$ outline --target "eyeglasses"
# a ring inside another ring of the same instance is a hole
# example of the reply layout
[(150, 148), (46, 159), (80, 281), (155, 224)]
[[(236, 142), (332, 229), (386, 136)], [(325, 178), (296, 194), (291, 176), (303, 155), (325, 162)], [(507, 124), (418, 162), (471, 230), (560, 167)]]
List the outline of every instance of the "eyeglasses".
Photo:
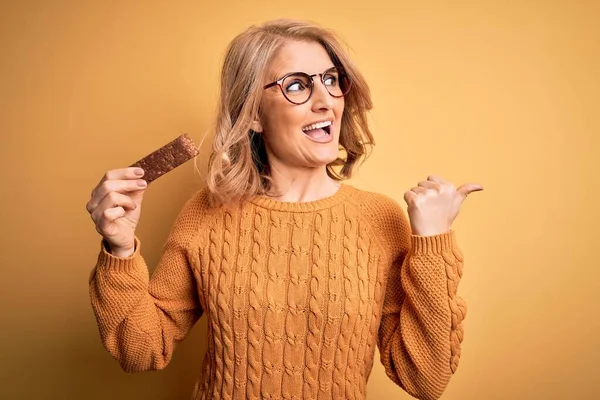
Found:
[(347, 76), (336, 67), (328, 68), (324, 73), (310, 75), (302, 72), (294, 72), (287, 74), (280, 79), (264, 86), (265, 89), (278, 85), (285, 98), (292, 103), (298, 105), (306, 103), (310, 99), (313, 93), (314, 83), (313, 77), (319, 76), (321, 81), (330, 95), (337, 98), (342, 97), (348, 93), (350, 89), (351, 83)]

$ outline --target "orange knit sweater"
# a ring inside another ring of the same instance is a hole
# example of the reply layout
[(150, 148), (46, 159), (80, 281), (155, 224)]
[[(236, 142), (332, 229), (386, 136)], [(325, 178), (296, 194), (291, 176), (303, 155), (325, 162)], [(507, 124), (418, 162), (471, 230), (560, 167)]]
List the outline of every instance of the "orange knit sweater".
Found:
[(262, 196), (233, 208), (209, 208), (206, 189), (198, 192), (184, 206), (173, 227), (158, 266), (150, 278), (137, 240), (136, 252), (129, 258), (115, 258), (102, 246), (96, 266), (90, 277), (90, 295), (102, 342), (126, 371), (133, 372), (165, 368), (177, 345), (203, 314), (208, 320), (208, 348), (192, 399), (364, 399), (377, 345), (388, 377), (413, 396), (422, 399), (439, 399), (458, 365), (466, 304), (455, 294), (462, 271), (462, 257), (453, 232), (431, 237), (413, 236), (403, 210), (392, 199), (343, 184), (336, 194), (326, 199), (305, 203), (283, 203)]

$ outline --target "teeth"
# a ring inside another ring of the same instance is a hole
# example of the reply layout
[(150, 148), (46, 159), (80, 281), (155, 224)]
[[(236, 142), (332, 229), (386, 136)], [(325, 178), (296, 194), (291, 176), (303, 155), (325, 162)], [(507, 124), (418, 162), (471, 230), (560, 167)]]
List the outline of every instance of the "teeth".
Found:
[(307, 126), (301, 129), (305, 132), (308, 131), (315, 129), (323, 128), (331, 125), (331, 121), (323, 121), (325, 122), (320, 122)]

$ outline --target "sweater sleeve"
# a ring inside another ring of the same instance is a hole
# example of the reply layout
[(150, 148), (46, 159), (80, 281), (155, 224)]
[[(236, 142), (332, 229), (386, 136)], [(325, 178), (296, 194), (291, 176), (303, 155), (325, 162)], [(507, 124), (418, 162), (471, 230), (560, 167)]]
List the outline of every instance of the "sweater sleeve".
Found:
[(118, 258), (107, 252), (106, 247), (102, 244), (97, 263), (90, 275), (89, 286), (91, 303), (97, 322), (102, 343), (107, 350), (120, 364), (126, 372), (136, 372), (161, 369), (167, 366), (178, 343), (183, 340), (203, 312), (200, 303), (188, 245), (196, 233), (201, 217), (197, 198), (191, 198), (185, 205), (174, 223), (156, 268), (151, 278), (144, 259), (141, 255), (140, 241), (136, 237), (136, 249), (133, 255), (127, 258)]
[(466, 311), (466, 304), (457, 294), (457, 287), (462, 274), (463, 257), (456, 243), (454, 231), (448, 233), (427, 237), (417, 236), (407, 233), (409, 239), (400, 241), (410, 243), (410, 248), (395, 259), (389, 271), (378, 341), (382, 361), (388, 377), (414, 397), (421, 399), (439, 399), (446, 388), (452, 375), (457, 369), (463, 337), (463, 321)]

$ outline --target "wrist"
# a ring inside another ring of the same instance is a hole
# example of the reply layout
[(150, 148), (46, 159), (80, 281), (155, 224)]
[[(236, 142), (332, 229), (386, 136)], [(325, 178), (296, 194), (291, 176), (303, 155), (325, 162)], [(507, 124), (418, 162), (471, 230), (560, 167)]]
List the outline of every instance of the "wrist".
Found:
[(130, 255), (133, 255), (135, 251), (135, 244), (134, 246), (126, 247), (114, 247), (109, 244), (105, 239), (104, 241), (104, 245), (107, 252), (113, 256), (119, 258), (128, 258), (132, 256)]
[(135, 251), (135, 249), (131, 248), (133, 249), (120, 249), (111, 251), (111, 254), (119, 258), (128, 258), (132, 256)]
[(436, 236), (448, 233), (452, 229), (448, 228), (419, 228), (413, 227), (412, 230), (412, 234), (415, 236), (420, 236), (427, 237)]

